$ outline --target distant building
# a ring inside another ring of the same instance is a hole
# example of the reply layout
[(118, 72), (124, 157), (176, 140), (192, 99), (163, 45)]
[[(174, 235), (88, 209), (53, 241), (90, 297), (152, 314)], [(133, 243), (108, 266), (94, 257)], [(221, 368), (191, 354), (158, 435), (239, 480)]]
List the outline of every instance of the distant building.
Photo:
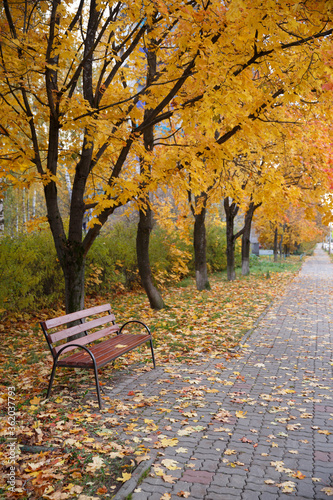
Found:
[(254, 229), (252, 227), (250, 235), (250, 241), (252, 253), (258, 256), (259, 256), (259, 243), (258, 238)]

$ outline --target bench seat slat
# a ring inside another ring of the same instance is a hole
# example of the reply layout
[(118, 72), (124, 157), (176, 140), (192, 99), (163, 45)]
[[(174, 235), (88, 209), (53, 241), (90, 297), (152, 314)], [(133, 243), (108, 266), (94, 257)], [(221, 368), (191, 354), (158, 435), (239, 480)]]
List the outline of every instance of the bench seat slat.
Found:
[(103, 304), (105, 305), (97, 306), (93, 307), (72, 313), (56, 318), (50, 319), (43, 322), (45, 329), (47, 330), (82, 319), (89, 316), (102, 313), (107, 311), (111, 311), (111, 304)]
[[(99, 344), (88, 347), (95, 357), (97, 366), (99, 368), (134, 348), (150, 340), (151, 337), (147, 334), (122, 334), (119, 338), (115, 337), (104, 341)], [(64, 358), (60, 358), (58, 361), (58, 366), (85, 368), (93, 368), (93, 362), (90, 356), (86, 351), (80, 350), (80, 351)]]
[[(55, 353), (58, 353), (60, 349), (64, 347), (64, 345), (69, 346), (73, 343), (73, 344), (86, 345), (94, 341), (119, 331), (120, 327), (119, 325), (115, 324), (104, 329), (91, 333), (88, 335), (71, 341), (65, 344), (61, 344), (53, 348)], [(64, 355), (73, 350), (78, 348), (74, 345), (65, 350)]]
[(49, 334), (50, 343), (54, 343), (65, 338), (68, 338), (72, 336), (92, 329), (103, 325), (106, 323), (111, 323), (115, 320), (114, 314), (108, 315), (93, 319), (93, 320), (80, 324)]

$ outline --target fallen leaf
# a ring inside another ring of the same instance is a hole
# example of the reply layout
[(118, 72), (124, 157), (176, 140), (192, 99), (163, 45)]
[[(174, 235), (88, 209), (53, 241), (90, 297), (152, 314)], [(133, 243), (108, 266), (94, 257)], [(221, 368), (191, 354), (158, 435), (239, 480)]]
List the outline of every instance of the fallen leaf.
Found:
[(177, 481), (178, 478), (171, 476), (172, 475), (163, 474), (162, 477), (164, 481), (168, 483), (173, 484), (174, 484), (176, 480)]
[(328, 496), (333, 496), (333, 488), (331, 487), (325, 487), (320, 490), (323, 492)]
[(291, 481), (286, 481), (284, 482), (276, 485), (281, 488), (282, 488), (282, 492), (286, 493), (290, 493), (295, 491), (296, 483), (295, 483)]
[(294, 475), (295, 478), (302, 479), (306, 478), (306, 475), (301, 472), (302, 471), (297, 471)]
[(177, 466), (178, 462), (172, 459), (165, 459), (161, 461), (161, 464), (167, 468), (169, 470), (174, 470), (179, 469), (181, 468)]
[(35, 396), (34, 398), (30, 400), (30, 405), (38, 405), (41, 399), (42, 398), (38, 397)]
[(131, 473), (122, 472), (122, 477), (118, 477), (117, 480), (117, 481), (124, 482), (128, 481), (132, 476)]
[(244, 419), (248, 417), (246, 417), (247, 411), (246, 412), (240, 411), (236, 411), (235, 415), (236, 415), (237, 418), (242, 418)]
[(178, 443), (178, 439), (176, 438), (163, 438), (160, 441), (160, 445), (161, 443), (162, 447), (172, 447), (177, 445)]
[(93, 459), (94, 460), (85, 467), (86, 472), (90, 472), (94, 473), (95, 471), (100, 469), (101, 467), (105, 466), (104, 460), (100, 457), (98, 456), (94, 456)]
[(106, 487), (104, 486), (99, 488), (98, 488), (96, 492), (97, 494), (102, 495), (106, 494), (108, 491)]

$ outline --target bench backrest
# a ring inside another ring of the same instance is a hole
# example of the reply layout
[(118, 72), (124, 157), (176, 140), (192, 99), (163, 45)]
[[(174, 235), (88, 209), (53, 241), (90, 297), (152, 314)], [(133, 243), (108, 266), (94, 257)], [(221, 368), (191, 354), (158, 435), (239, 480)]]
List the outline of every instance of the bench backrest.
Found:
[[(67, 346), (66, 353), (77, 348), (74, 344), (84, 345), (110, 334), (118, 332), (120, 327), (115, 322), (115, 317), (112, 313), (110, 304), (103, 305), (90, 308), (44, 321), (40, 323), (52, 354), (54, 358), (62, 347)], [(84, 333), (86, 335), (71, 341), (66, 340), (75, 335)], [(88, 317), (94, 317), (87, 322), (86, 320)], [(74, 322), (79, 324), (71, 326)], [(100, 327), (106, 325), (101, 329)]]

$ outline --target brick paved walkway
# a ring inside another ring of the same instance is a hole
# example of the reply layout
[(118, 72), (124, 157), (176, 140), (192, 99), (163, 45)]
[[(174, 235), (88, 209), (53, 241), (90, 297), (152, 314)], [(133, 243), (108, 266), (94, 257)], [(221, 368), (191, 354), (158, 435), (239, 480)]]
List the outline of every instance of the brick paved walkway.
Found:
[[(150, 449), (150, 461), (141, 463), (135, 477), (124, 485), (115, 498), (120, 500), (132, 491), (132, 500), (151, 500), (188, 498), (192, 500), (227, 500), (326, 499), (333, 494), (333, 358), (332, 347), (333, 317), (332, 300), (333, 266), (324, 252), (318, 247), (314, 256), (306, 260), (298, 277), (291, 283), (283, 297), (272, 305), (246, 343), (240, 355), (225, 364), (225, 369), (221, 370), (221, 360), (214, 360), (199, 366), (159, 367), (155, 370), (139, 375), (135, 381), (130, 375), (109, 395), (130, 406), (131, 398), (127, 393), (135, 387), (141, 391), (137, 396), (145, 401), (156, 401), (152, 407), (146, 405), (133, 411), (132, 426), (120, 437), (141, 442)], [(151, 465), (150, 473), (140, 484), (136, 484), (140, 472)]]

